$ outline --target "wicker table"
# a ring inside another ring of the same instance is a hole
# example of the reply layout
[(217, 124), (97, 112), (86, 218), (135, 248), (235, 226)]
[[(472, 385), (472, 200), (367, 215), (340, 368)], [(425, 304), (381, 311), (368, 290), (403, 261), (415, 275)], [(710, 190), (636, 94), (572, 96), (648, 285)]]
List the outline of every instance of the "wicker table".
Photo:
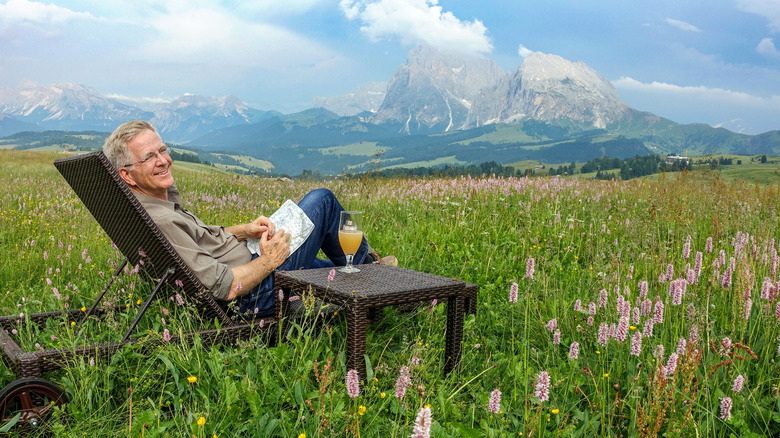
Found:
[[(456, 367), (460, 359), (463, 333), (464, 303), (467, 294), (471, 292), (463, 281), (386, 265), (374, 264), (357, 265), (362, 272), (350, 274), (341, 273), (336, 270), (336, 274), (332, 282), (328, 282), (329, 268), (276, 272), (275, 277), (275, 285), (284, 291), (283, 303), (287, 302), (291, 291), (299, 292), (311, 288), (312, 293), (319, 299), (345, 307), (347, 318), (347, 367), (358, 371), (361, 379), (365, 379), (366, 375), (364, 356), (366, 352), (366, 331), (368, 311), (390, 305), (417, 302), (430, 302), (435, 299), (447, 303), (447, 321), (444, 371), (446, 375)], [(282, 309), (289, 307), (283, 304)]]

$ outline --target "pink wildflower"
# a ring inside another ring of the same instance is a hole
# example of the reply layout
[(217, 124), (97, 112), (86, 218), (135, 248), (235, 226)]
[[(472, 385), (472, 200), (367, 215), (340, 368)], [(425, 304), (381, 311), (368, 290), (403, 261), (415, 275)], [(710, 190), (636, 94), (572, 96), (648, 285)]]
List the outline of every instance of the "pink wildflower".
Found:
[(183, 288), (184, 284), (183, 284), (182, 280), (178, 279), (176, 279), (174, 283), (175, 283), (175, 285), (181, 288)]
[(705, 252), (710, 253), (712, 252), (713, 248), (713, 244), (712, 237), (708, 237), (706, 241), (705, 250)]
[(643, 280), (639, 282), (638, 287), (639, 285), (639, 297), (643, 300), (647, 297), (648, 287), (648, 282)]
[(772, 294), (774, 286), (772, 281), (769, 277), (765, 277), (762, 285), (761, 294), (761, 299), (766, 300), (770, 300), (773, 294)]
[(745, 302), (744, 315), (744, 319), (749, 319), (751, 313), (752, 305), (752, 299), (748, 298), (747, 298)]
[(721, 342), (721, 346), (720, 355), (724, 355), (728, 354), (731, 350), (732, 342), (729, 337), (724, 337)]
[(671, 263), (667, 265), (666, 274), (666, 279), (667, 281), (671, 281), (674, 275), (674, 267)]
[(660, 298), (656, 297), (656, 303), (654, 307), (654, 322), (659, 324), (663, 322), (664, 316), (664, 305), (662, 301), (660, 301)]
[(511, 303), (516, 303), (518, 298), (518, 285), (517, 283), (513, 283), (510, 288), (509, 301)]
[(631, 343), (631, 350), (630, 354), (636, 356), (640, 356), (642, 343), (642, 336), (641, 332), (637, 331), (632, 338)]
[(686, 241), (683, 247), (683, 257), (684, 259), (688, 259), (690, 255), (691, 247), (691, 237), (689, 234), (686, 239)]
[(569, 354), (568, 355), (569, 359), (574, 359), (575, 361), (578, 357), (579, 351), (579, 343), (577, 342), (572, 342), (570, 346)]
[(533, 257), (527, 259), (526, 272), (525, 278), (529, 279), (533, 279), (535, 267), (535, 261)]
[(606, 346), (608, 341), (608, 332), (609, 328), (607, 323), (606, 322), (602, 322), (599, 327), (598, 332), (598, 336), (597, 340), (598, 344), (602, 346)]
[(654, 321), (652, 318), (650, 318), (646, 320), (645, 321), (642, 332), (643, 336), (644, 337), (653, 337)]
[(599, 300), (599, 308), (605, 308), (607, 305), (608, 296), (608, 292), (605, 288), (600, 291)]
[(728, 267), (723, 275), (721, 279), (721, 285), (724, 289), (730, 287), (732, 279), (732, 272), (731, 267)]
[(557, 319), (553, 318), (546, 324), (546, 328), (549, 332), (553, 332), (557, 327)]
[(56, 298), (60, 300), (61, 300), (61, 296), (60, 293), (56, 287), (54, 289), (53, 287), (53, 292)]
[(679, 357), (676, 352), (672, 352), (669, 357), (666, 365), (664, 368), (664, 375), (667, 376), (673, 375), (675, 373)]
[(743, 376), (744, 375), (738, 375), (735, 379), (731, 390), (737, 393), (741, 392), (741, 389), (742, 391), (745, 380)]
[(579, 299), (578, 298), (575, 302), (574, 307), (574, 311), (579, 312), (581, 309), (581, 300)]
[(556, 329), (553, 338), (553, 344), (555, 345), (559, 345), (560, 343), (561, 331), (558, 329)]
[(689, 338), (688, 336), (689, 343), (694, 344), (698, 341), (698, 329), (696, 326), (692, 326), (689, 332)]
[(95, 365), (95, 360), (94, 358), (90, 358), (90, 362), (89, 363), (91, 367), (94, 367)]
[(589, 316), (587, 320), (587, 325), (589, 326), (593, 326), (594, 322), (594, 318), (593, 316)]
[(168, 316), (169, 315), (169, 311), (164, 307), (162, 307), (162, 311), (164, 315)]
[(703, 256), (701, 252), (699, 250), (696, 254), (694, 265), (694, 269), (697, 280), (701, 273)]
[(641, 308), (639, 307), (634, 307), (632, 311), (632, 321), (634, 325), (638, 325), (640, 323), (641, 319)]
[(550, 378), (549, 374), (545, 371), (541, 371), (538, 375), (534, 395), (538, 398), (540, 402), (544, 402), (549, 400)]
[(588, 312), (590, 316), (596, 315), (597, 312), (596, 305), (594, 302), (590, 302), (589, 304), (589, 308)]
[(430, 429), (432, 424), (431, 413), (431, 407), (424, 407), (420, 409), (416, 418), (411, 438), (430, 438)]
[(627, 338), (630, 323), (628, 317), (622, 316), (619, 321), (615, 337), (617, 341), (622, 342), (626, 340)]
[(46, 250), (43, 251), (43, 256), (44, 260), (47, 260), (48, 258), (48, 254)]
[(677, 351), (678, 356), (683, 356), (685, 353), (687, 345), (687, 342), (685, 338), (681, 338), (678, 340)]
[(492, 391), (489, 401), (488, 406), (488, 411), (491, 413), (498, 414), (500, 411), (501, 391), (497, 388)]
[(347, 374), (346, 380), (347, 392), (350, 398), (355, 398), (359, 395), (360, 389), (358, 375), (356, 369), (350, 369)]
[(170, 333), (168, 329), (164, 329), (163, 334), (163, 340), (166, 342), (170, 342), (171, 338), (171, 337)]
[(720, 416), (723, 421), (727, 421), (731, 419), (732, 415), (732, 405), (733, 405), (731, 397), (725, 397), (721, 399), (720, 412)]
[(663, 345), (659, 344), (655, 348), (653, 356), (660, 362), (662, 360), (665, 353), (665, 349)]
[(175, 296), (176, 302), (179, 306), (183, 306), (184, 305), (184, 301), (182, 297), (182, 296), (177, 293)]
[(161, 322), (163, 326), (166, 326), (167, 324), (165, 320), (165, 318), (161, 317)]
[(335, 269), (331, 269), (328, 276), (328, 282), (332, 282), (335, 276)]
[(410, 372), (408, 366), (402, 366), (399, 373), (399, 376), (396, 382), (396, 398), (403, 399), (407, 390), (412, 384), (410, 376)]

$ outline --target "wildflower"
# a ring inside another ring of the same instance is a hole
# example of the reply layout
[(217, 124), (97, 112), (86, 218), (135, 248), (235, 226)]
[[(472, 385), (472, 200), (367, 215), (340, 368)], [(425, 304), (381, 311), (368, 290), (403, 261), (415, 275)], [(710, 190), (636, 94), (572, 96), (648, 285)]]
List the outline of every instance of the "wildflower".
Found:
[(600, 292), (599, 301), (599, 307), (601, 308), (605, 308), (607, 304), (608, 297), (608, 293), (606, 289), (602, 289)]
[(35, 348), (40, 349), (38, 350), (43, 350), (42, 346), (38, 343), (35, 343)]
[(593, 316), (589, 316), (587, 320), (587, 324), (588, 326), (592, 326), (594, 324), (594, 320)]
[(739, 393), (743, 388), (743, 384), (744, 386), (745, 379), (742, 375), (738, 375), (735, 379), (732, 387), (732, 391)]
[(402, 366), (399, 373), (399, 376), (396, 382), (396, 398), (403, 399), (407, 390), (412, 384), (410, 376), (410, 372), (408, 366)]
[(744, 317), (744, 319), (749, 319), (752, 307), (752, 300), (751, 298), (747, 298), (745, 302)]
[(685, 352), (686, 350), (687, 342), (685, 338), (680, 338), (678, 341), (677, 352), (678, 356), (682, 356)]
[(300, 433), (302, 434), (299, 434), (298, 438), (306, 438), (306, 434), (304, 433)]
[(380, 398), (384, 399), (386, 397), (386, 393), (385, 392), (381, 392), (380, 394)]
[(180, 294), (177, 293), (175, 296), (176, 304), (177, 302), (178, 306), (183, 306), (184, 304), (183, 298), (182, 298)]
[(424, 407), (420, 409), (416, 418), (411, 438), (430, 438), (430, 429), (432, 424), (431, 415), (431, 411), (430, 407)]
[(168, 329), (164, 329), (163, 334), (163, 339), (166, 343), (171, 341), (171, 337), (170, 333)]
[(187, 381), (192, 384), (196, 383), (197, 381), (197, 377), (193, 376), (189, 376), (188, 378), (187, 376)]
[(578, 299), (575, 302), (574, 307), (574, 311), (575, 311), (579, 312), (581, 309), (581, 301), (582, 300)]
[(663, 375), (668, 376), (673, 375), (676, 370), (678, 359), (679, 358), (676, 352), (672, 352), (669, 357), (666, 365), (663, 370)]
[(499, 413), (500, 409), (501, 395), (501, 391), (497, 388), (492, 391), (489, 401), (488, 406), (488, 411), (495, 414)]
[(721, 279), (721, 285), (724, 289), (730, 287), (732, 278), (732, 272), (731, 267), (728, 267), (723, 275)]
[(199, 427), (203, 427), (205, 424), (206, 423), (206, 419), (204, 417), (200, 417), (197, 421), (197, 423)]
[(70, 325), (72, 326), (70, 327), (74, 327), (76, 324), (76, 322), (75, 321), (71, 321)]
[(363, 416), (365, 413), (367, 409), (364, 405), (360, 405), (358, 408), (358, 414), (361, 416)]
[(642, 333), (638, 331), (637, 331), (632, 338), (631, 345), (631, 350), (630, 354), (636, 356), (640, 356), (641, 350)]
[(589, 305), (589, 309), (588, 311), (589, 315), (593, 316), (596, 315), (597, 309), (596, 310), (596, 305), (594, 302), (590, 302)]
[(90, 358), (90, 362), (89, 363), (91, 367), (94, 367), (95, 365), (95, 360), (94, 358)]
[(712, 252), (713, 248), (713, 244), (712, 237), (708, 237), (706, 241), (705, 248), (705, 252), (710, 253)]
[(724, 337), (721, 342), (721, 347), (720, 353), (721, 355), (725, 355), (729, 353), (731, 349), (732, 343), (732, 342), (729, 337)]
[(356, 369), (350, 369), (347, 374), (346, 382), (347, 388), (347, 392), (350, 398), (355, 398), (359, 395), (360, 389), (358, 375)]
[(510, 288), (509, 301), (511, 303), (516, 303), (518, 298), (518, 285), (517, 283), (513, 283)]
[(427, 313), (431, 313), (433, 309), (436, 305), (437, 303), (437, 299), (433, 299), (430, 306), (429, 307), (427, 311)]
[(637, 325), (640, 323), (641, 319), (641, 308), (639, 307), (634, 307), (632, 311), (632, 323), (633, 321), (632, 330), (636, 329), (635, 328), (634, 325)]
[(640, 281), (638, 287), (639, 285), (639, 297), (643, 300), (646, 298), (648, 290), (648, 282), (646, 281)]
[(168, 316), (169, 315), (169, 311), (164, 307), (162, 307), (162, 311), (164, 315)]
[(570, 346), (569, 354), (568, 355), (569, 359), (574, 359), (575, 361), (578, 357), (579, 351), (579, 343), (577, 342), (572, 342)]
[(86, 307), (82, 306), (80, 310), (83, 312), (86, 312)]
[(546, 324), (546, 327), (549, 332), (553, 332), (556, 329), (557, 325), (557, 319), (553, 318)]
[(183, 284), (182, 280), (178, 279), (176, 279), (174, 283), (175, 283), (177, 287), (183, 288), (184, 285)]
[(659, 297), (656, 297), (656, 302), (654, 308), (654, 323), (662, 323), (664, 318), (664, 305), (662, 301), (661, 301)]
[(602, 346), (606, 346), (608, 341), (608, 332), (609, 328), (607, 323), (603, 322), (602, 322), (599, 327), (598, 332), (598, 341), (597, 339), (598, 344)]
[(61, 300), (61, 296), (60, 293), (56, 287), (52, 289), (55, 296), (58, 300)]
[(525, 278), (529, 279), (533, 279), (534, 272), (535, 268), (535, 261), (533, 257), (527, 259), (526, 272)]
[(731, 417), (732, 405), (733, 405), (731, 397), (725, 397), (721, 399), (720, 412), (720, 416), (723, 421), (728, 421)]
[(552, 409), (551, 412), (552, 414), (557, 415), (560, 411), (559, 409), (555, 408), (556, 409)]
[(540, 402), (544, 402), (549, 400), (550, 376), (546, 371), (541, 371), (537, 377), (537, 382), (535, 387), (535, 391), (534, 395), (538, 398)]
[(553, 338), (553, 344), (555, 345), (559, 345), (560, 343), (561, 331), (558, 329), (556, 329)]
[(701, 252), (699, 251), (698, 251), (695, 258), (694, 267), (695, 275), (697, 279), (700, 275), (702, 267), (702, 260), (703, 256)]
[(667, 265), (666, 274), (666, 281), (671, 281), (674, 275), (674, 267), (671, 263)]
[(609, 378), (609, 373), (604, 373), (602, 376), (602, 378)]
[(619, 321), (616, 332), (615, 337), (616, 341), (622, 342), (626, 340), (628, 333), (629, 321), (628, 317), (622, 316)]
[(689, 234), (683, 247), (683, 258), (688, 259), (690, 255), (691, 247), (691, 237)]

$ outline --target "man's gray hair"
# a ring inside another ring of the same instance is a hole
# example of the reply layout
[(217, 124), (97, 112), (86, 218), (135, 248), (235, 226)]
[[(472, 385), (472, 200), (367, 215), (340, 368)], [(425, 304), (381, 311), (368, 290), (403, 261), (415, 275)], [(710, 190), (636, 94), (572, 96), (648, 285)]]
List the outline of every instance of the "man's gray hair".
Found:
[(124, 123), (117, 128), (106, 140), (103, 146), (103, 151), (114, 167), (118, 170), (124, 166), (135, 162), (136, 159), (127, 148), (127, 143), (140, 133), (147, 130), (157, 133), (156, 129), (149, 122), (137, 120)]

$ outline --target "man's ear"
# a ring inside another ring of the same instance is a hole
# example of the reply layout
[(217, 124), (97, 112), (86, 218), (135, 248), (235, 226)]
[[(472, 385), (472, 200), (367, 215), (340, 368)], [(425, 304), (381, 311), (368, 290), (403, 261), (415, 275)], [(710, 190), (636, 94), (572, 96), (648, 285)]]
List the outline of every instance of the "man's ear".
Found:
[(119, 169), (119, 174), (122, 179), (127, 183), (130, 188), (132, 188), (136, 186), (136, 184), (132, 176), (127, 169), (128, 168), (123, 167)]

